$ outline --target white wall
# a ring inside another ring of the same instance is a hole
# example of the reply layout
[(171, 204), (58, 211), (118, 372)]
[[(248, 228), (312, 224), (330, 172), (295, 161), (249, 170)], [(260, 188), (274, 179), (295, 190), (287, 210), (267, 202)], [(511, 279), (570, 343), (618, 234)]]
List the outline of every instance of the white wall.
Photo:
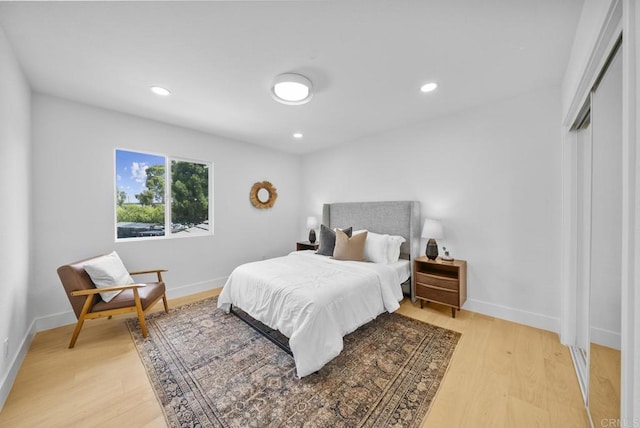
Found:
[[(3, 404), (15, 377), (19, 364), (13, 364), (20, 358), (21, 342), (27, 337), (31, 320), (28, 300), (30, 279), (30, 247), (32, 232), (30, 218), (31, 153), (30, 130), (30, 88), (24, 76), (2, 29), (0, 27), (0, 159), (2, 163), (0, 170), (0, 200), (2, 204), (0, 211), (0, 409)], [(3, 343), (7, 337), (9, 341), (8, 354), (5, 358)]]
[(560, 304), (560, 236), (561, 200), (560, 89), (553, 87), (362, 140), (349, 145), (305, 156), (303, 162), (305, 215), (312, 214), (320, 215), (322, 202), (381, 200), (417, 200), (421, 202), (422, 216), (442, 219), (446, 238), (438, 242), (450, 248), (452, 255), (468, 261), (468, 300), (465, 308), (555, 331), (559, 330)]
[[(33, 99), (33, 183), (34, 281), (32, 298), (38, 323), (38, 330), (74, 320), (69, 303), (56, 274), (57, 266), (116, 249), (128, 268), (132, 270), (161, 267), (169, 269), (165, 277), (169, 298), (223, 285), (227, 275), (240, 263), (284, 254), (295, 249), (301, 219), (299, 214), (300, 183), (300, 161), (298, 157), (157, 122), (38, 94)], [(214, 236), (134, 242), (114, 242), (114, 151), (118, 147), (214, 162)], [(278, 198), (274, 208), (267, 210), (258, 210), (249, 203), (249, 192), (254, 182), (268, 180), (277, 188)]]

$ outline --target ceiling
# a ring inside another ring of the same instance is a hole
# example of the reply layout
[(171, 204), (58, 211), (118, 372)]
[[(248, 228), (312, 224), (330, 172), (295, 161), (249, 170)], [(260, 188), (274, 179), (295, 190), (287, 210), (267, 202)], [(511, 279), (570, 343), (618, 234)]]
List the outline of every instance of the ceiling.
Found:
[[(359, 0), (349, 1), (77, 2), (0, 2), (0, 22), (33, 89), (40, 92), (293, 153), (307, 153), (551, 85), (561, 85), (583, 0)], [(281, 105), (272, 99), (269, 86), (276, 75), (288, 72), (301, 73), (314, 83), (314, 96), (308, 104), (297, 106)], [(173, 94), (163, 99), (149, 91), (151, 85), (166, 86)], [(440, 85), (433, 93), (421, 93), (419, 87), (430, 80)], [(305, 134), (300, 141), (292, 137), (294, 131)]]

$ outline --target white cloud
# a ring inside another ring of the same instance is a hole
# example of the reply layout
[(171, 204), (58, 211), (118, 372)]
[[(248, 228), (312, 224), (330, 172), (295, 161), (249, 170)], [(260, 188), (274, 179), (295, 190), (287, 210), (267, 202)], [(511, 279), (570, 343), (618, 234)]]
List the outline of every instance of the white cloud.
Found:
[(131, 168), (131, 176), (136, 182), (141, 183), (146, 183), (146, 172), (148, 165), (144, 163), (133, 162)]

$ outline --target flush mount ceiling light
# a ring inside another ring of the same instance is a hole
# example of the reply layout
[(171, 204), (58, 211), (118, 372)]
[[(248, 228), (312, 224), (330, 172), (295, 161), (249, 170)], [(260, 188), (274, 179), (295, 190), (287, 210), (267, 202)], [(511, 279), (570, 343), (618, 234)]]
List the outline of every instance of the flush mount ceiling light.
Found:
[(422, 93), (430, 92), (434, 90), (438, 87), (437, 83), (431, 82), (432, 83), (427, 83), (422, 86), (421, 87), (420, 89)]
[(150, 90), (157, 95), (162, 96), (168, 96), (172, 93), (167, 89), (159, 86), (151, 86)]
[(301, 139), (303, 138), (303, 134), (299, 132), (297, 132), (293, 134), (293, 137), (297, 139)]
[(304, 76), (292, 73), (286, 73), (277, 76), (274, 81), (271, 90), (273, 96), (275, 100), (281, 103), (289, 105), (299, 105), (307, 103), (312, 98), (312, 84), (310, 80)]

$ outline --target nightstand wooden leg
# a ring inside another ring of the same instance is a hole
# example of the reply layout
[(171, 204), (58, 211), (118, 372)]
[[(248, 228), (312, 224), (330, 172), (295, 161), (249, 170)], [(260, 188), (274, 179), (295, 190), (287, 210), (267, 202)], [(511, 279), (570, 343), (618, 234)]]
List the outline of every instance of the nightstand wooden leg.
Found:
[(420, 307), (422, 310), (423, 306), (423, 301), (424, 300), (420, 299)]
[(456, 308), (454, 307), (451, 308), (452, 314), (452, 318), (456, 318), (455, 317)]

